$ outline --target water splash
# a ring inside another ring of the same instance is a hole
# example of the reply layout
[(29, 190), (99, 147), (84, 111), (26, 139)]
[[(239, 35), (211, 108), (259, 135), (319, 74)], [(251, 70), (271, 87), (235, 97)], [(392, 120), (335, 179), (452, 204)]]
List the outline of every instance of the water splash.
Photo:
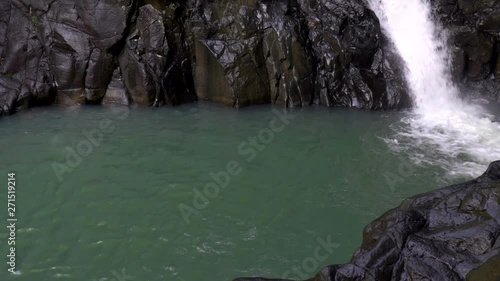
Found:
[(429, 3), (425, 0), (369, 0), (371, 7), (379, 17), (383, 30), (389, 35), (406, 64), (407, 70), (406, 74), (416, 106), (412, 113), (407, 117), (403, 119), (403, 125), (395, 128), (397, 132), (394, 139), (386, 139), (387, 143), (397, 151), (409, 153), (414, 160), (440, 166), (449, 171), (449, 175), (475, 177), (484, 172), (489, 162), (500, 159), (500, 125), (491, 121), (492, 116), (487, 114), (482, 108), (463, 101), (459, 97), (459, 90), (453, 83), (450, 75), (449, 54), (446, 44), (446, 33), (433, 22)]

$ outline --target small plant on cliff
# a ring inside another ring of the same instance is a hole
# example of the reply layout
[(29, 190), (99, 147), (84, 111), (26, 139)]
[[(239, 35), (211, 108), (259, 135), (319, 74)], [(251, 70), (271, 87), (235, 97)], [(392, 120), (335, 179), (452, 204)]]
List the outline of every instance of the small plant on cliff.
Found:
[(35, 31), (38, 31), (39, 24), (39, 20), (37, 16), (33, 14), (31, 17), (31, 20), (34, 27)]

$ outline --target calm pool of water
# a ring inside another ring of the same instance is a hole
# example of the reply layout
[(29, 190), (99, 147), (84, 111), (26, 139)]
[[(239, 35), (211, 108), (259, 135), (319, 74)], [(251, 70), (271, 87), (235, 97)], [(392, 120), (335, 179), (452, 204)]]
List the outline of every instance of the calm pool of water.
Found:
[[(17, 222), (16, 251), (18, 274), (6, 274), (4, 262), (0, 280), (69, 280), (82, 281), (105, 280), (229, 280), (242, 276), (259, 276), (301, 278), (311, 276), (328, 264), (347, 262), (360, 243), (364, 226), (387, 210), (398, 205), (406, 197), (431, 190), (449, 183), (440, 167), (427, 164), (414, 165), (406, 155), (393, 154), (383, 139), (392, 136), (391, 126), (398, 123), (404, 113), (392, 112), (372, 112), (316, 107), (286, 112), (266, 106), (237, 110), (216, 105), (203, 103), (172, 108), (137, 108), (129, 110), (121, 107), (35, 108), (0, 120), (0, 177), (6, 186), (8, 172), (15, 171), (17, 180), (16, 207)], [(6, 240), (1, 238), (0, 251), (4, 261), (8, 248)], [(6, 225), (6, 203), (2, 203), (1, 222)], [(8, 202), (5, 189), (0, 195), (0, 202)]]

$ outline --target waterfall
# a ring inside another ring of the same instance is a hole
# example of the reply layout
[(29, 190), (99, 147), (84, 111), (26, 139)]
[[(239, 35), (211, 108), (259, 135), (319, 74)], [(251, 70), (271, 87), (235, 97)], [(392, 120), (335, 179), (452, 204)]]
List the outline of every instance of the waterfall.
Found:
[(473, 105), (460, 99), (458, 89), (451, 79), (449, 63), (449, 53), (447, 48), (445, 32), (433, 22), (430, 4), (425, 0), (369, 0), (371, 7), (377, 15), (379, 19), (384, 32), (390, 37), (406, 65), (406, 74), (415, 104), (413, 112), (407, 117), (403, 119), (403, 125), (398, 129), (395, 138), (385, 140), (389, 145), (396, 150), (409, 153), (414, 161), (438, 165), (447, 170), (451, 175), (476, 177), (484, 171), (489, 162), (500, 159), (500, 125), (491, 121), (491, 117), (481, 107)]

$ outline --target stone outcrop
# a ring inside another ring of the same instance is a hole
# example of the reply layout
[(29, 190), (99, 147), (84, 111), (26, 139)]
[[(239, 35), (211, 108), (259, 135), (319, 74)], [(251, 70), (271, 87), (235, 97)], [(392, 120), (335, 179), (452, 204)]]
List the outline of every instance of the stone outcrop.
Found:
[[(443, 188), (407, 199), (399, 207), (389, 211), (366, 227), (363, 236), (362, 246), (356, 251), (348, 264), (328, 266), (308, 281), (343, 281), (354, 280), (403, 281), (408, 280), (473, 281), (477, 280), (488, 281), (499, 281), (500, 274), (500, 161), (491, 164), (485, 174), (472, 181)], [(280, 280), (282, 279), (240, 278), (234, 281), (253, 281)]]

